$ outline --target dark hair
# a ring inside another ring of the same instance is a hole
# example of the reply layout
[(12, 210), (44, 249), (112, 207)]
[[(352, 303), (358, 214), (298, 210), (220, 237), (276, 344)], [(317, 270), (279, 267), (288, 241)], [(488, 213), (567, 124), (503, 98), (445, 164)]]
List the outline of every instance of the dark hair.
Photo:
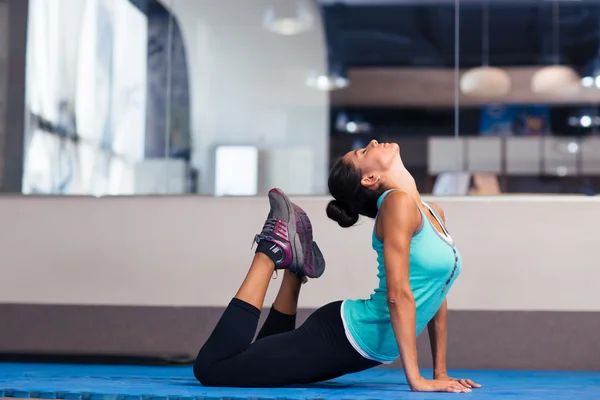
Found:
[(360, 215), (372, 218), (376, 216), (378, 211), (377, 204), (378, 199), (383, 191), (378, 191), (367, 188), (361, 184), (363, 172), (350, 162), (340, 158), (335, 163), (331, 170), (329, 177), (328, 184), (329, 191), (335, 200), (330, 201), (326, 208), (327, 216), (338, 223), (341, 227), (345, 228), (350, 227), (358, 221)]

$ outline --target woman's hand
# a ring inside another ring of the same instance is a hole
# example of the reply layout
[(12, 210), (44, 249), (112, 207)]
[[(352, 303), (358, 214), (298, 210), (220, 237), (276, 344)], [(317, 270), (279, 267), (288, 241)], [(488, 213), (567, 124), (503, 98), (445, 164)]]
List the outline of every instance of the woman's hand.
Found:
[(471, 392), (471, 388), (464, 385), (458, 380), (448, 379), (440, 379), (428, 380), (420, 377), (417, 381), (410, 385), (411, 390), (417, 392), (441, 392), (462, 393), (466, 393)]
[(440, 374), (435, 374), (434, 379), (437, 380), (450, 381), (454, 381), (459, 383), (463, 386), (470, 389), (473, 388), (481, 388), (480, 384), (476, 383), (469, 379), (460, 379), (452, 378), (447, 375), (447, 373), (438, 373)]

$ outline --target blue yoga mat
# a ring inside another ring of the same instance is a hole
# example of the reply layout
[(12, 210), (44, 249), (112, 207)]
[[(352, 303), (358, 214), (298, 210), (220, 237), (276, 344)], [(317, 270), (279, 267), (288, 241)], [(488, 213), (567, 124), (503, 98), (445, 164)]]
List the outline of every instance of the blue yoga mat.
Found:
[[(408, 389), (402, 370), (378, 368), (317, 384), (270, 389), (204, 388), (193, 378), (191, 367), (153, 367), (74, 365), (0, 363), (0, 397), (87, 400), (185, 400), (218, 399), (396, 399), (446, 399), (453, 394), (443, 393), (413, 393)], [(458, 377), (468, 377), (482, 384), (482, 388), (467, 394), (455, 394), (474, 399), (559, 399), (596, 400), (600, 398), (600, 373), (513, 371), (476, 371), (452, 371)], [(422, 373), (430, 375), (430, 370)]]

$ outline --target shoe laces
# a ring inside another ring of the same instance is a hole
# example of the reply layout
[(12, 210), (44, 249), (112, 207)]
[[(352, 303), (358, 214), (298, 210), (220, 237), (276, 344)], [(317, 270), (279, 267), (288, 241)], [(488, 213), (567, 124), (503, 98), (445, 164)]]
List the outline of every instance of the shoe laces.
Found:
[(261, 233), (256, 235), (255, 236), (252, 243), (251, 248), (252, 249), (253, 249), (255, 244), (257, 244), (260, 240), (264, 238), (264, 233), (272, 233), (274, 234), (276, 224), (278, 223), (278, 219), (276, 219), (271, 218), (266, 220)]
[(274, 232), (276, 224), (278, 223), (278, 220), (276, 219), (267, 219), (264, 224), (263, 227), (262, 231), (265, 232)]

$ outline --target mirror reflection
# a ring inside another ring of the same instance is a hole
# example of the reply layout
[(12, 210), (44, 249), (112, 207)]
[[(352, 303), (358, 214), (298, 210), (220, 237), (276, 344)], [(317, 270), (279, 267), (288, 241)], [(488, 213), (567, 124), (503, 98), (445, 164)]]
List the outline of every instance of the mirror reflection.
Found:
[[(7, 65), (15, 65), (20, 52), (7, 50), (21, 46), (24, 103), (22, 127), (6, 119), (8, 143), (20, 143), (22, 156), (5, 158), (4, 180), (19, 183), (3, 187), (3, 192), (44, 195), (96, 195), (198, 194), (214, 196), (262, 196), (273, 185), (296, 195), (327, 195), (327, 172), (336, 158), (373, 140), (399, 143), (404, 160), (422, 192), (438, 195), (494, 195), (518, 193), (595, 194), (600, 186), (599, 84), (600, 4), (589, 1), (392, 1), (388, 2), (313, 0), (58, 0), (28, 0), (24, 15), (26, 36), (20, 41), (0, 42), (0, 84), (0, 115), (6, 115), (13, 95), (19, 91), (14, 68), (9, 76)], [(0, 17), (12, 22), (0, 25), (12, 33), (18, 21), (8, 17), (11, 0), (0, 1)]]

